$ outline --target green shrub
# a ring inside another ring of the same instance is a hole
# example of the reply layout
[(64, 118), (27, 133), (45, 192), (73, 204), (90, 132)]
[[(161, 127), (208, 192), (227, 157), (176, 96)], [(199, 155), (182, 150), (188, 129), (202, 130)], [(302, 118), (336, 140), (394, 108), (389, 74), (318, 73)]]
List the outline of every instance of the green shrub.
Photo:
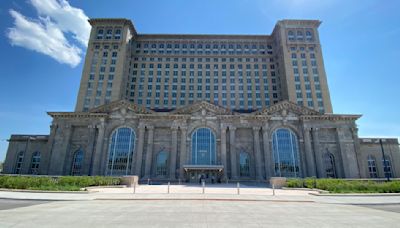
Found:
[(65, 176), (59, 177), (37, 176), (0, 176), (0, 188), (17, 189), (45, 190), (66, 191), (75, 191), (85, 187), (92, 186), (117, 185), (120, 184), (121, 180), (115, 177), (89, 176)]
[(307, 188), (316, 188), (334, 193), (400, 193), (400, 181), (382, 182), (375, 181), (369, 180), (357, 180), (335, 179), (323, 179), (308, 178), (304, 179), (287, 179), (287, 187), (297, 188), (301, 185)]
[(302, 188), (303, 186), (303, 179), (297, 178), (289, 178), (291, 179), (287, 179), (286, 184), (287, 182), (287, 187), (294, 188)]

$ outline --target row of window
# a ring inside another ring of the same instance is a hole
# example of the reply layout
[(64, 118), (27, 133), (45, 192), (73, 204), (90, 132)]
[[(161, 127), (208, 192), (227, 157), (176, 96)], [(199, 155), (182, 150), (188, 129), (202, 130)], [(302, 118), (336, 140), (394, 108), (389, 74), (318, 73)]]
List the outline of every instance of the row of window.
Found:
[[(74, 153), (72, 163), (71, 175), (81, 175), (82, 168), (83, 164), (82, 165), (83, 157), (83, 150), (79, 150)], [(32, 155), (28, 173), (31, 174), (35, 175), (39, 174), (39, 170), (41, 159), (41, 154), (38, 150), (32, 154)], [(14, 171), (15, 174), (21, 174), (22, 170), (22, 166), (24, 161), (24, 155), (25, 157), (24, 151), (20, 151), (17, 156)]]
[[(37, 173), (38, 175), (41, 156), (39, 151), (37, 151), (32, 154), (29, 170), (28, 172), (29, 174), (33, 174), (36, 175)], [(24, 151), (20, 151), (17, 155), (14, 171), (15, 174), (20, 174), (21, 172), (25, 154), (24, 155)]]
[[(376, 164), (376, 160), (374, 156), (370, 155), (368, 155), (367, 159), (368, 165), (368, 169), (370, 178), (378, 178), (378, 173)], [(391, 161), (389, 157), (385, 155), (385, 159), (382, 159), (383, 167), (383, 173), (385, 177), (393, 177), (393, 174), (391, 165)]]
[(272, 62), (275, 60), (272, 58), (184, 58), (186, 57), (180, 58), (165, 58), (157, 57), (159, 58), (149, 57), (151, 58), (145, 57), (134, 57), (133, 61), (143, 61), (156, 62), (154, 61), (161, 62), (238, 62), (240, 63), (244, 61), (247, 62)]
[(303, 31), (298, 30), (298, 31), (289, 30), (287, 36), (288, 34), (288, 40), (291, 41), (305, 41), (303, 40), (309, 41), (313, 41), (313, 32), (309, 30), (305, 31), (305, 35), (303, 32)]
[[(298, 141), (297, 137), (290, 129), (282, 128), (274, 131), (272, 138), (272, 144), (275, 168), (275, 175), (285, 177), (299, 177), (300, 173), (300, 167)], [(131, 169), (133, 158), (133, 153), (135, 146), (135, 133), (133, 129), (126, 127), (116, 129), (112, 134), (108, 152), (108, 158), (106, 175), (127, 175)], [(191, 165), (217, 165), (216, 150), (216, 135), (208, 128), (199, 128), (191, 135), (192, 145)], [(335, 159), (334, 155), (327, 150), (324, 154), (323, 158), (325, 166), (326, 176), (329, 178), (337, 178)], [(84, 152), (80, 149), (73, 153), (71, 168), (71, 175), (82, 175)], [(167, 167), (168, 153), (165, 151), (160, 151), (156, 158), (156, 176), (167, 176)], [(239, 170), (240, 176), (250, 176), (250, 155), (246, 152), (240, 152), (239, 157)], [(40, 151), (37, 151), (32, 154), (29, 174), (38, 174), (41, 157)], [(368, 155), (367, 160), (369, 174), (371, 178), (377, 178), (378, 176), (375, 156)], [(20, 151), (17, 155), (14, 171), (15, 175), (21, 173), (24, 158), (24, 151)], [(385, 177), (393, 177), (390, 157), (386, 156), (382, 161), (383, 163)]]
[(99, 40), (103, 39), (108, 40), (114, 39), (117, 40), (121, 39), (122, 32), (121, 28), (114, 28), (116, 29), (110, 28), (98, 28), (97, 30), (96, 39)]
[[(132, 68), (136, 69), (140, 67), (139, 66), (143, 69), (147, 69), (145, 68), (152, 69), (157, 68), (157, 70), (161, 70), (162, 68), (169, 69), (171, 68), (176, 69), (180, 68), (181, 69), (203, 69), (203, 65), (205, 70), (206, 69), (232, 69), (230, 70), (239, 69), (237, 70), (246, 69), (256, 69), (254, 70), (261, 69), (266, 70), (268, 69), (268, 65), (266, 64), (258, 65), (260, 64), (228, 64), (230, 65), (224, 64), (196, 64), (198, 65), (192, 64), (176, 64), (178, 63), (172, 64), (167, 63), (165, 64), (160, 64), (162, 63), (154, 64), (152, 63), (148, 64), (144, 63), (138, 64), (139, 63), (134, 63)], [(269, 67), (271, 70), (275, 70), (275, 65), (271, 64)]]
[(200, 50), (194, 51), (184, 51), (186, 50), (180, 51), (176, 50), (174, 51), (166, 50), (168, 51), (158, 50), (159, 51), (153, 50), (146, 50), (140, 51), (142, 50), (136, 50), (135, 53), (138, 54), (142, 54), (140, 53), (147, 54), (165, 54), (169, 55), (174, 54), (178, 55), (182, 54), (186, 54), (195, 55), (195, 54), (200, 55), (220, 55), (250, 55), (248, 54), (257, 55), (264, 55), (269, 54), (267, 55), (271, 55), (274, 53), (271, 51), (266, 51), (268, 52), (262, 51), (227, 51), (229, 52), (223, 51), (204, 51), (204, 52)]
[(215, 44), (217, 43), (212, 44), (208, 43), (188, 44), (182, 43), (184, 44), (177, 43), (173, 44), (169, 43), (142, 43), (134, 42), (133, 44), (136, 48), (137, 49), (188, 49), (192, 50), (199, 49), (211, 49), (218, 50), (216, 49), (229, 50), (241, 49), (248, 50), (260, 50), (258, 49), (264, 50), (268, 49), (269, 50), (273, 50), (272, 45), (258, 44), (245, 43), (239, 44)]

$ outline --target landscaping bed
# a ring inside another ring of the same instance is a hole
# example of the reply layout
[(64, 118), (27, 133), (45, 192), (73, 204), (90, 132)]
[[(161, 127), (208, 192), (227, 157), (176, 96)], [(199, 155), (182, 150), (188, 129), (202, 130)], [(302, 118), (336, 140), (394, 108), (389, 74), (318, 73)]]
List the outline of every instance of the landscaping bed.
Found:
[(61, 176), (57, 177), (43, 176), (0, 176), (0, 188), (11, 189), (41, 190), (52, 191), (81, 191), (85, 188), (91, 186), (119, 185), (122, 179), (115, 177), (91, 176)]
[(357, 180), (335, 179), (325, 179), (307, 178), (303, 179), (297, 178), (289, 178), (286, 183), (288, 188), (303, 188), (318, 189), (328, 191), (331, 193), (400, 193), (400, 181), (396, 180), (387, 182), (388, 181), (363, 180)]

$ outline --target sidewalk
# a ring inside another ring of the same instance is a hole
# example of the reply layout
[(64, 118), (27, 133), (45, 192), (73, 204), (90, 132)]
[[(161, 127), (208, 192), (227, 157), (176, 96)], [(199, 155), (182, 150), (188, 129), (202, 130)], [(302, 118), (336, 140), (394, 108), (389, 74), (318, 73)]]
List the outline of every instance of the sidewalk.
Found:
[(168, 185), (141, 185), (135, 188), (104, 188), (98, 187), (90, 188), (87, 194), (68, 193), (48, 193), (28, 192), (0, 191), (0, 198), (7, 199), (41, 200), (62, 201), (80, 201), (103, 200), (202, 200), (225, 201), (263, 201), (286, 202), (316, 203), (339, 204), (353, 204), (357, 205), (364, 204), (368, 205), (375, 204), (400, 204), (400, 195), (378, 195), (346, 196), (315, 196), (316, 191), (279, 189), (275, 189), (275, 195), (273, 195), (273, 189), (264, 187), (240, 185), (239, 193), (236, 185), (232, 184), (219, 184), (217, 185), (210, 185), (206, 186), (203, 193), (203, 188), (198, 185), (170, 185), (168, 194)]

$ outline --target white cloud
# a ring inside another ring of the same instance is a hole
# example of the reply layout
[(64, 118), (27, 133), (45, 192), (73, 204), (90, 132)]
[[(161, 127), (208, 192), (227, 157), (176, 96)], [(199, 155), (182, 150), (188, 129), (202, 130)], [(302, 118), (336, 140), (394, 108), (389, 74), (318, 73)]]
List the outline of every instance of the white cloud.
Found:
[(86, 47), (90, 32), (90, 24), (87, 22), (88, 18), (81, 9), (72, 7), (64, 0), (56, 1), (58, 0), (31, 0), (32, 5), (38, 10), (38, 19), (27, 18), (20, 13), (14, 10), (10, 10), (10, 14), (14, 19), (14, 27), (8, 29), (7, 34), (11, 44), (16, 46), (20, 46), (49, 56), (61, 63), (67, 64), (73, 67), (77, 66), (81, 60), (82, 49), (66, 38), (65, 33), (72, 34), (73, 40), (79, 43), (82, 47)]
[(86, 46), (89, 38), (91, 26), (88, 22), (88, 18), (81, 9), (77, 8), (71, 7), (67, 1), (63, 0), (58, 1), (54, 0), (31, 0), (32, 5), (36, 8), (39, 14), (47, 16), (54, 20), (60, 29), (64, 32), (70, 32), (74, 35), (74, 39), (78, 40), (82, 45)]

